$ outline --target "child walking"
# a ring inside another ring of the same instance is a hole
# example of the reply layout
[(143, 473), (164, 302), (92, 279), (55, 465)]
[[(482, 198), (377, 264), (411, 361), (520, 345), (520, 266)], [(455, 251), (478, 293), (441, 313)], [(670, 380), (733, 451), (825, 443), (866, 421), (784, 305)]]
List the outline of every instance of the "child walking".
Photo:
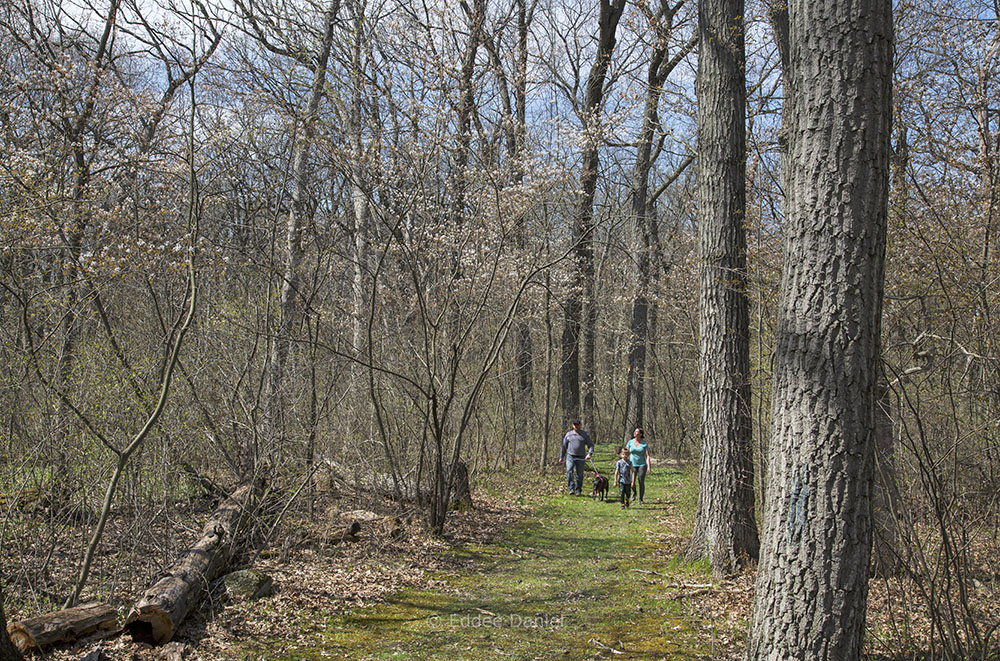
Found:
[(632, 467), (630, 461), (628, 460), (629, 452), (626, 447), (621, 447), (619, 454), (620, 458), (615, 465), (615, 482), (619, 489), (619, 496), (622, 509), (626, 509), (629, 505), (632, 486)]

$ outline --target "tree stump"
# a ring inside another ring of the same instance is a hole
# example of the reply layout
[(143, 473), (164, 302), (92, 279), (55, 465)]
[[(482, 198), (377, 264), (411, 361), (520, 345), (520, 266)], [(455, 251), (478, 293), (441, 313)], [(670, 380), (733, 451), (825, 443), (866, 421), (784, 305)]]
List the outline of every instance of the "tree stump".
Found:
[(452, 476), (452, 490), (449, 504), (450, 508), (460, 510), (473, 509), (473, 502), (472, 502), (468, 468), (464, 461), (458, 461), (454, 468)]
[(334, 530), (329, 538), (331, 543), (335, 545), (344, 542), (354, 542), (359, 540), (357, 536), (361, 529), (361, 525), (357, 520), (353, 520), (350, 524), (345, 527)]

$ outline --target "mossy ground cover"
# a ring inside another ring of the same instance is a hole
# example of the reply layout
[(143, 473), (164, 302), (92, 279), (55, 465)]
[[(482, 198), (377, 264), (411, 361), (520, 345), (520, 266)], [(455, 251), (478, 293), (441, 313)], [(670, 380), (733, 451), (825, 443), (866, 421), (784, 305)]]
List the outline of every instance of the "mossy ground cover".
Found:
[[(657, 465), (648, 479), (646, 503), (623, 511), (616, 501), (617, 491), (613, 486), (607, 502), (593, 502), (588, 493), (576, 498), (553, 486), (561, 481), (555, 469), (545, 476), (545, 484), (528, 477), (518, 488), (546, 490), (531, 516), (489, 544), (460, 546), (449, 551), (459, 569), (438, 571), (425, 586), (400, 590), (379, 604), (336, 615), (319, 611), (302, 614), (312, 623), (294, 641), (257, 639), (239, 650), (244, 659), (397, 658), (446, 659), (477, 658), (724, 658), (745, 623), (733, 620), (720, 626), (690, 595), (692, 586), (703, 591), (713, 583), (703, 565), (688, 565), (678, 555), (679, 547), (663, 540), (686, 538), (694, 510), (696, 476), (691, 469)], [(613, 464), (610, 447), (599, 447), (596, 459), (602, 473)]]

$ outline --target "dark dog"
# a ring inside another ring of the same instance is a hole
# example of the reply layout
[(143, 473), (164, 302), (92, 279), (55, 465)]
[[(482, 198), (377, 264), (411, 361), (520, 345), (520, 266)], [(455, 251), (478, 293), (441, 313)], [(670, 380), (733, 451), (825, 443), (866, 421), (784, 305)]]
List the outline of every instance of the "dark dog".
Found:
[(594, 488), (593, 486), (592, 498), (596, 501), (599, 497), (602, 501), (606, 500), (609, 488), (609, 482), (607, 478), (599, 474), (595, 469)]

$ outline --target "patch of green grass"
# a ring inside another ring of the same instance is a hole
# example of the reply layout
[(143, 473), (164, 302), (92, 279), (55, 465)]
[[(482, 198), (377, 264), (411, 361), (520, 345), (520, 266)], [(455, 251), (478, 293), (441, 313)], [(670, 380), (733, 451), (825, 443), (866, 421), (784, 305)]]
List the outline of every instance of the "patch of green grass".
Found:
[(683, 575), (707, 579), (711, 579), (712, 574), (709, 562), (707, 558), (691, 561), (687, 560), (683, 554), (671, 556), (666, 565), (666, 571), (672, 574)]
[[(675, 579), (668, 572), (708, 575), (707, 567), (680, 563), (666, 568), (653, 559), (655, 547), (648, 533), (657, 526), (657, 515), (681, 499), (696, 473), (665, 467), (653, 471), (647, 483), (646, 505), (623, 510), (615, 500), (616, 487), (609, 502), (595, 502), (586, 496), (553, 495), (543, 500), (530, 517), (489, 545), (459, 547), (449, 552), (472, 563), (458, 573), (442, 574), (436, 588), (407, 588), (396, 593), (384, 603), (340, 615), (318, 612), (303, 614), (313, 622), (295, 642), (272, 640), (247, 641), (242, 658), (295, 659), (348, 658), (360, 659), (549, 658), (705, 658), (713, 656), (713, 639), (705, 634), (702, 618), (683, 602), (666, 598), (664, 584)], [(600, 448), (596, 458), (602, 474), (611, 457), (611, 447)], [(625, 652), (615, 655), (602, 646)], [(555, 472), (550, 479), (563, 479)]]

